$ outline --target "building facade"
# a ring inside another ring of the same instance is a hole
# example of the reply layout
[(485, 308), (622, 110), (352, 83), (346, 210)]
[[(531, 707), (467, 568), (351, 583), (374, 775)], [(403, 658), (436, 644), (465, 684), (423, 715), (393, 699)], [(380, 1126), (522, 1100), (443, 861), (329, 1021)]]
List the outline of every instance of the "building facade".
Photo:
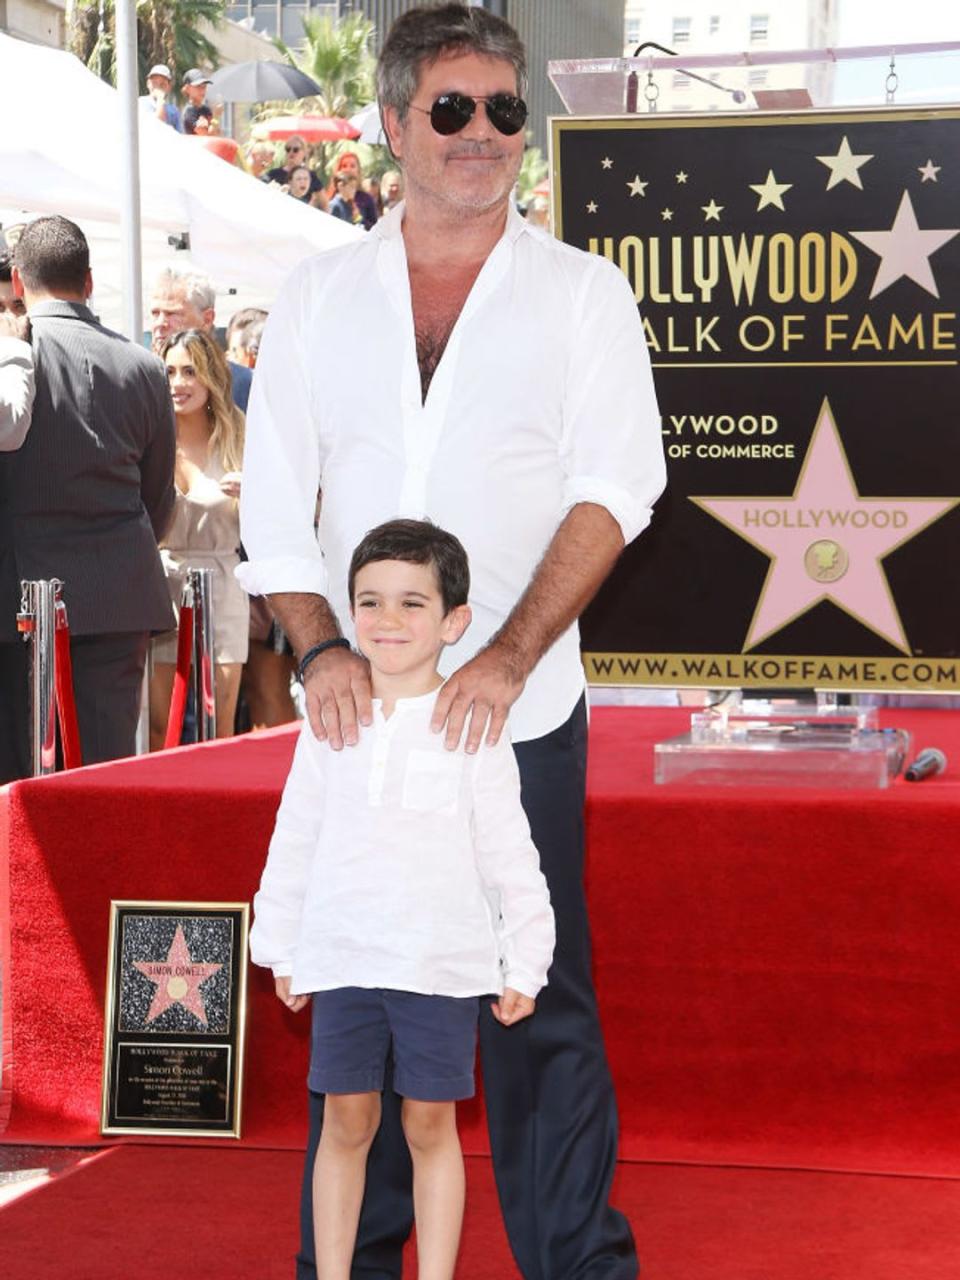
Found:
[[(623, 56), (632, 56), (638, 47), (650, 41), (677, 55), (677, 72), (657, 70), (655, 77), (658, 90), (657, 109), (668, 111), (707, 111), (729, 109), (730, 99), (722, 88), (712, 89), (683, 74), (683, 57), (746, 53), (757, 63), (746, 72), (713, 74), (698, 67), (698, 73), (722, 86), (742, 90), (750, 97), (756, 92), (807, 88), (813, 102), (823, 101), (830, 88), (820, 80), (833, 74), (830, 68), (815, 64), (763, 66), (763, 54), (768, 51), (804, 50), (836, 46), (839, 0), (797, 0), (787, 5), (780, 0), (656, 0), (625, 0)], [(660, 49), (648, 52), (661, 57)]]
[[(547, 64), (550, 60), (583, 57), (615, 57), (621, 54), (624, 20), (623, 0), (485, 0), (484, 7), (505, 17), (516, 27), (526, 46), (530, 73), (529, 101), (531, 134), (534, 145), (546, 148), (546, 121), (549, 115), (563, 113), (561, 101), (547, 78)], [(302, 17), (312, 14), (337, 18), (353, 10), (362, 12), (375, 24), (374, 49), (397, 17), (423, 0), (341, 0), (337, 3), (313, 3), (309, 0), (241, 0), (228, 8), (228, 17), (270, 37), (278, 35), (292, 47), (302, 39)]]

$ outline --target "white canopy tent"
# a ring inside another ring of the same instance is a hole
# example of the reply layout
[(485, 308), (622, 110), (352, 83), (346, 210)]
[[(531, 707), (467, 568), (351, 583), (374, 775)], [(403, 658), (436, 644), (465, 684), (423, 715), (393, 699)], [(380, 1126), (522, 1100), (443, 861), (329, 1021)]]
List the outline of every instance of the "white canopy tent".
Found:
[[(82, 225), (91, 243), (96, 308), (106, 324), (120, 328), (120, 223), (123, 141), (119, 95), (71, 55), (0, 34), (0, 217), (4, 225), (23, 220), (23, 214), (60, 213)], [(297, 261), (361, 234), (347, 224), (284, 195), (210, 153), (199, 140), (185, 136), (149, 117), (139, 122), (141, 228), (143, 235), (143, 274), (146, 285), (162, 264), (189, 262), (214, 278), (221, 301), (218, 323), (242, 305), (268, 305)], [(189, 252), (174, 252), (167, 239), (189, 236)]]

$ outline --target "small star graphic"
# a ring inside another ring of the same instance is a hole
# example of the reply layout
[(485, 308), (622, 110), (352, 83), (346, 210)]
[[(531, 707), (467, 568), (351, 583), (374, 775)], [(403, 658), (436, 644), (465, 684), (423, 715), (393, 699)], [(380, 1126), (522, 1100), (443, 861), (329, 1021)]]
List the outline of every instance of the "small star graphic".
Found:
[(864, 164), (873, 159), (873, 155), (856, 155), (852, 153), (847, 137), (845, 135), (835, 156), (816, 156), (816, 159), (830, 169), (830, 175), (825, 190), (830, 190), (845, 180), (862, 190), (863, 188), (859, 170)]
[(713, 197), (709, 204), (701, 207), (705, 214), (705, 221), (712, 220), (720, 221), (720, 214), (725, 206), (719, 206)]
[(686, 172), (680, 171), (675, 175), (677, 183), (681, 184), (685, 184), (688, 180), (688, 176)]
[(661, 213), (662, 220), (667, 221), (671, 221), (673, 218), (673, 211), (668, 208), (664, 208)]
[[(770, 564), (744, 647), (750, 649), (826, 599), (905, 653), (911, 651), (882, 562), (892, 552), (956, 506), (960, 498), (863, 498), (852, 473), (829, 402), (824, 400), (792, 495), (780, 497), (690, 497), (693, 502), (768, 556)], [(895, 527), (889, 518), (893, 507), (900, 518)]]
[(192, 960), (181, 926), (178, 925), (166, 958), (161, 961), (136, 961), (133, 966), (157, 986), (145, 1022), (152, 1022), (174, 1003), (179, 1003), (191, 1013), (206, 1027), (207, 1023), (206, 1012), (199, 989), (200, 985), (223, 967), (221, 963), (197, 963)]
[(631, 196), (638, 195), (644, 198), (646, 186), (650, 183), (647, 181), (642, 181), (637, 174), (633, 180), (627, 183), (628, 188)]
[(933, 253), (960, 233), (960, 229), (919, 229), (909, 193), (904, 191), (893, 225), (888, 231), (850, 231), (852, 236), (882, 258), (870, 294), (871, 299), (906, 275), (935, 297), (940, 296), (929, 260)]
[(590, 201), (586, 206), (586, 211), (591, 214), (597, 213), (598, 206), (595, 201)]
[(757, 208), (758, 212), (769, 205), (779, 208), (782, 212), (786, 210), (782, 198), (784, 192), (792, 188), (792, 184), (778, 183), (771, 168), (764, 183), (760, 184), (750, 184), (750, 189), (756, 192), (760, 197)]
[(609, 157), (604, 157), (601, 162), (603, 170), (610, 170), (613, 166), (613, 160)]
[(932, 181), (938, 182), (937, 174), (939, 173), (942, 166), (935, 166), (930, 158), (924, 167), (918, 167), (918, 171), (922, 176), (922, 182)]

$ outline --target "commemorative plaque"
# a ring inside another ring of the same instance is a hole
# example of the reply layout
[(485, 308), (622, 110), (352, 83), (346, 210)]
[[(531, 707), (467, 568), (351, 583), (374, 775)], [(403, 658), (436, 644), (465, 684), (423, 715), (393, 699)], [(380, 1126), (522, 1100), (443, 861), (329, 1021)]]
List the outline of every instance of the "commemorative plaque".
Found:
[(960, 166), (948, 163), (960, 143), (960, 109), (954, 106), (770, 113), (748, 111), (553, 120), (554, 229), (563, 241), (613, 262), (632, 285), (654, 371), (669, 482), (649, 530), (627, 548), (581, 621), (585, 667), (590, 684), (951, 694), (960, 693), (960, 325)]
[(245, 904), (126, 902), (111, 902), (101, 1131), (105, 1134), (124, 1133), (239, 1137), (246, 1002), (246, 956), (249, 907)]

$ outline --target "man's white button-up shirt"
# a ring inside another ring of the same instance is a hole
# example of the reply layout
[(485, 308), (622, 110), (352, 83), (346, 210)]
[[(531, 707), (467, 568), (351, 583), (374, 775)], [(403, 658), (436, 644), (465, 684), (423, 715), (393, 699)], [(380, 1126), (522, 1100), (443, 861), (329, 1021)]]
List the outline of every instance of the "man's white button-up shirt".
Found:
[[(473, 622), (458, 645), (446, 650), (440, 671), (447, 676), (487, 643), (513, 609), (567, 511), (582, 502), (602, 505), (615, 517), (627, 543), (645, 528), (665, 481), (660, 423), (645, 340), (631, 289), (623, 275), (606, 260), (569, 247), (510, 212), (504, 234), (481, 269), (422, 401), (400, 205), (364, 237), (304, 262), (285, 285), (265, 328), (249, 405), (241, 506), (241, 534), (250, 560), (236, 571), (251, 593), (309, 592), (327, 596), (346, 634), (351, 635), (346, 580), (351, 551), (369, 529), (392, 517), (428, 518), (460, 537), (470, 557)], [(543, 736), (566, 721), (584, 687), (576, 625), (565, 632), (537, 664), (510, 716), (514, 742)], [(317, 492), (322, 491), (319, 527), (313, 532)]]

